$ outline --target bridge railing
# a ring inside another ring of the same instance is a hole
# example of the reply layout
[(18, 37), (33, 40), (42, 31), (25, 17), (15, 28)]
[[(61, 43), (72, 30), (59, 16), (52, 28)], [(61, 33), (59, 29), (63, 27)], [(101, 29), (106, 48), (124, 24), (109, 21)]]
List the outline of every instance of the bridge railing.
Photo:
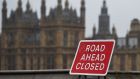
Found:
[(17, 70), (11, 71), (12, 70), (8, 71), (0, 71), (0, 79), (140, 79), (140, 71), (124, 72), (120, 72), (122, 71), (118, 72), (112, 71), (108, 72), (108, 75), (104, 77), (98, 76), (90, 76), (80, 75), (82, 76), (78, 75), (69, 75), (69, 70)]

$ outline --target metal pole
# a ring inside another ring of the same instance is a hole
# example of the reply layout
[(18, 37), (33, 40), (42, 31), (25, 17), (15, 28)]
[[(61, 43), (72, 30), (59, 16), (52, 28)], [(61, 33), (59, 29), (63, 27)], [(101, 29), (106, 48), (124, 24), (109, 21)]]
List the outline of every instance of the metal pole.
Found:
[(100, 76), (98, 76), (98, 79), (100, 79)]

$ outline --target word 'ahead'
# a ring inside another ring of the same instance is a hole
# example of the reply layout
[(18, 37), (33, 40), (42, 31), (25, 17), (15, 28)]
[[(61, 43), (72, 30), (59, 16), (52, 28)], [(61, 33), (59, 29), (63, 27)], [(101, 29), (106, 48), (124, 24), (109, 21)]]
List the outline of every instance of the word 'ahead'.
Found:
[(109, 66), (112, 56), (112, 55), (114, 48), (115, 44), (115, 40), (84, 40), (80, 41), (76, 54), (76, 55), (73, 62), (70, 72), (71, 75), (89, 75), (104, 76), (107, 74)]

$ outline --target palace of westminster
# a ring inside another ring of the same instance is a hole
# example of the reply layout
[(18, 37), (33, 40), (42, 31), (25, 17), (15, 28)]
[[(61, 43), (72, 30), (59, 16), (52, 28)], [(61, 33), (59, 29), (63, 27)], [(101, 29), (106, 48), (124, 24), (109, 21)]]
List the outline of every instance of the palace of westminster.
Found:
[(111, 31), (110, 30), (110, 17), (108, 14), (108, 10), (107, 5), (105, 0), (103, 1), (103, 5), (101, 9), (101, 13), (99, 17), (99, 22), (98, 31), (94, 26), (93, 29), (93, 33), (92, 37), (88, 38), (85, 37), (85, 27), (86, 9), (85, 0), (81, 0), (80, 15), (78, 17), (76, 9), (70, 8), (69, 5), (69, 1), (67, 0), (65, 2), (65, 7), (62, 6), (62, 2), (61, 0), (57, 0), (57, 4), (55, 8), (51, 8), (48, 15), (46, 15), (46, 0), (39, 0), (41, 1), (41, 5), (40, 10), (41, 18), (39, 19), (37, 15), (37, 12), (32, 11), (29, 1), (29, 0), (27, 2), (25, 11), (23, 11), (22, 6), (22, 0), (18, 0), (18, 5), (16, 9), (17, 10), (11, 10), (9, 18), (7, 15), (7, 0), (3, 0), (2, 7), (2, 32), (0, 35), (0, 70), (34, 70), (57, 69), (69, 69), (71, 66), (79, 41), (82, 40), (110, 39), (114, 39), (116, 40), (116, 44), (112, 60), (110, 66), (110, 71), (127, 71), (125, 72), (134, 71), (140, 71), (140, 21), (137, 19), (133, 19), (131, 22), (130, 26), (130, 30), (124, 38), (119, 38), (117, 34), (117, 32), (115, 27), (114, 25)]

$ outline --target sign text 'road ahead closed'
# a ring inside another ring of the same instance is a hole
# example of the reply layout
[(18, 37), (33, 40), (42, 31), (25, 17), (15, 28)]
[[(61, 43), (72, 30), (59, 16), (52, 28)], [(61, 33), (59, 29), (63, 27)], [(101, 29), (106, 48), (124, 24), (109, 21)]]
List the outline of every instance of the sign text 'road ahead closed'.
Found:
[(84, 41), (80, 41), (76, 54), (76, 55), (73, 62), (70, 72), (70, 74), (81, 75), (89, 75), (104, 76), (107, 74), (109, 66), (111, 59), (115, 44), (115, 41), (113, 40), (90, 40), (86, 41), (88, 40), (82, 40)]

